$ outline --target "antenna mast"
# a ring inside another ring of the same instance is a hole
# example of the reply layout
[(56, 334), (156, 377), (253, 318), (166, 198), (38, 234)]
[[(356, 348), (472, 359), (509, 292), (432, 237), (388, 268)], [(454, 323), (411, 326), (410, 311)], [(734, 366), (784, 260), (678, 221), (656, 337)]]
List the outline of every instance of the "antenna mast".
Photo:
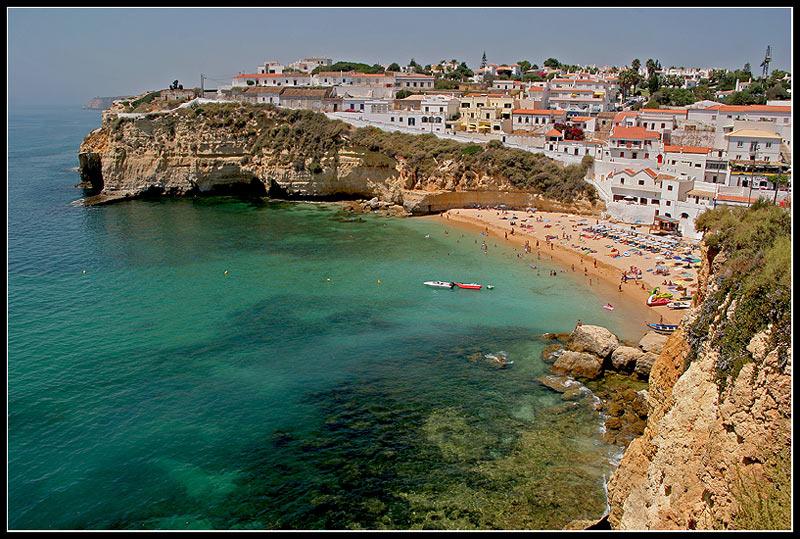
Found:
[(769, 64), (771, 60), (771, 46), (768, 45), (767, 48), (765, 57), (763, 61), (760, 65), (763, 67), (762, 77), (766, 79), (767, 75), (768, 77)]

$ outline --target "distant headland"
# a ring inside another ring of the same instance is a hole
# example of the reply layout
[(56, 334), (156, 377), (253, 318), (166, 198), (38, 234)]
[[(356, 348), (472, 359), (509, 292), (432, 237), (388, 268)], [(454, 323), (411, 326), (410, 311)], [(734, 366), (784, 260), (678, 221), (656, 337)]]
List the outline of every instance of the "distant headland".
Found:
[(89, 100), (82, 108), (87, 109), (104, 109), (108, 108), (112, 106), (114, 100), (126, 98), (130, 98), (132, 96), (117, 96), (113, 97), (95, 97)]

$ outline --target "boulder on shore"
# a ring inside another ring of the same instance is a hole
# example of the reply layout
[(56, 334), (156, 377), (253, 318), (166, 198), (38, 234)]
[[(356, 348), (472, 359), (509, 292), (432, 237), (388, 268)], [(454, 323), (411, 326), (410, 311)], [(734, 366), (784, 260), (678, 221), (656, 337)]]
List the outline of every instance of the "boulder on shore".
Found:
[(649, 381), (650, 372), (654, 363), (659, 356), (659, 353), (645, 352), (642, 356), (637, 359), (634, 371), (639, 378), (644, 381)]
[(660, 354), (669, 336), (650, 331), (641, 338), (638, 345), (645, 352), (650, 352), (657, 355)]
[(561, 374), (573, 376), (577, 378), (595, 379), (600, 377), (602, 374), (603, 359), (595, 354), (568, 350), (563, 352), (552, 366), (550, 371), (556, 374)]
[(638, 348), (627, 346), (619, 346), (612, 352), (611, 359), (612, 366), (616, 371), (629, 373), (634, 371), (637, 360), (646, 353)]
[(607, 329), (600, 326), (590, 325), (582, 325), (576, 327), (570, 335), (567, 343), (567, 347), (570, 351), (577, 352), (587, 352), (595, 355), (603, 359), (609, 356), (620, 345), (618, 337)]

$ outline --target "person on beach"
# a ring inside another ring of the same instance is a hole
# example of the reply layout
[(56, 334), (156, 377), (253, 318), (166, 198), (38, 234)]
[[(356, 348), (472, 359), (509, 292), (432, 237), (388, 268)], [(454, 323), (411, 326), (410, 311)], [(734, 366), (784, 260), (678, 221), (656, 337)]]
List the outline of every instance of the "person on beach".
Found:
[(582, 324), (581, 320), (579, 319), (576, 325), (576, 328), (581, 326)]

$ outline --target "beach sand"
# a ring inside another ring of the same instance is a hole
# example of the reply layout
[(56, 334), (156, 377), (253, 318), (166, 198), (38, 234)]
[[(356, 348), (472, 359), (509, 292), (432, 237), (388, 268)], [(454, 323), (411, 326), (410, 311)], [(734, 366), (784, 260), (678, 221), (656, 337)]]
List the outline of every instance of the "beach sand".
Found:
[[(609, 255), (614, 247), (623, 253), (632, 247), (607, 237), (597, 236), (585, 237), (582, 228), (598, 223), (598, 218), (555, 212), (460, 208), (450, 210), (438, 215), (425, 217), (456, 227), (477, 232), (487, 232), (495, 238), (522, 247), (528, 240), (531, 254), (551, 255), (552, 261), (568, 270), (584, 275), (587, 285), (617, 289), (617, 294), (613, 301), (639, 307), (648, 321), (670, 324), (678, 324), (687, 310), (674, 310), (665, 306), (647, 307), (646, 302), (652, 288), (659, 287), (662, 292), (672, 292), (677, 298), (681, 293), (669, 289), (663, 282), (687, 278), (685, 283), (689, 291), (694, 291), (693, 285), (697, 283), (697, 267), (687, 268), (677, 265), (677, 261), (660, 254), (643, 251), (638, 255), (613, 257)], [(632, 266), (641, 269), (642, 280), (621, 282), (621, 276)], [(659, 262), (671, 268), (668, 276), (654, 275), (652, 271)], [(513, 226), (508, 219), (516, 215), (518, 224)], [(588, 254), (580, 249), (585, 247), (598, 252)], [(697, 243), (685, 240), (685, 244), (697, 247)], [(559, 237), (548, 242), (545, 235)], [(700, 251), (694, 250), (692, 255), (697, 259)], [(647, 232), (646, 227), (640, 227), (638, 231)], [(519, 225), (532, 225), (528, 229)], [(563, 238), (564, 233), (572, 237)]]

